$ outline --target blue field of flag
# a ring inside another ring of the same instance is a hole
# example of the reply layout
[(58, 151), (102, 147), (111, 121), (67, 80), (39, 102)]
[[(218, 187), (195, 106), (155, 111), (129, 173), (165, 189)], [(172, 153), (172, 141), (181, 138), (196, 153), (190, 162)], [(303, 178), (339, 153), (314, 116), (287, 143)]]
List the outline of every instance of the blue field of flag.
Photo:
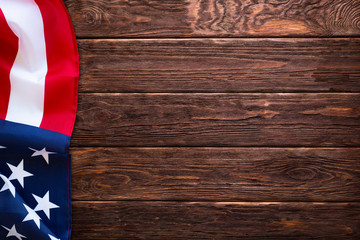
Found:
[(17, 239), (21, 240), (25, 239), (36, 240), (55, 239), (66, 240), (70, 240), (71, 224), (71, 182), (70, 178), (71, 166), (70, 156), (68, 152), (68, 146), (70, 137), (47, 130), (6, 121), (0, 120), (0, 239)]

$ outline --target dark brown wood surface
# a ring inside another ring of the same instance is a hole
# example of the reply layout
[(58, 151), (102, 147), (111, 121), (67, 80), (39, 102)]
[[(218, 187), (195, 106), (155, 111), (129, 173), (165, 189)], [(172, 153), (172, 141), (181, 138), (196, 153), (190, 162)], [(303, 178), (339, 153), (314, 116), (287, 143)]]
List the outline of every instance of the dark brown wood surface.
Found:
[(294, 240), (309, 239), (324, 239), (339, 240), (360, 239), (359, 227), (360, 223), (360, 203), (282, 203), (274, 202), (260, 203), (254, 202), (250, 203), (238, 202), (142, 202), (117, 202), (111, 201), (109, 202), (74, 202), (73, 240), (88, 239), (88, 240), (99, 239), (115, 240), (120, 239), (252, 239), (290, 239)]
[(360, 146), (360, 94), (348, 93), (333, 94), (309, 93), (227, 94), (168, 94), (114, 93), (108, 94), (100, 93), (80, 94), (78, 116), (71, 146)]
[(72, 240), (137, 239), (293, 239), (360, 240), (360, 0), (74, 0), (64, 0), (74, 24), (79, 47), (80, 59), (79, 108), (71, 146), (73, 158), (72, 177), (73, 201), (73, 227)]
[(73, 148), (73, 199), (78, 200), (164, 200), (191, 201), (360, 201), (360, 149), (326, 148), (282, 148), (278, 149), (274, 148)]
[(205, 39), (105, 40), (79, 40), (79, 46), (81, 61), (81, 71), (80, 92), (86, 92), (346, 92), (360, 92), (360, 39), (276, 39)]
[(356, 0), (243, 0), (209, 0), (205, 1), (197, 0), (64, 0), (68, 8), (78, 37), (189, 37), (199, 36), (203, 37), (214, 36), (220, 37), (237, 36), (298, 36), (360, 36), (360, 2)]

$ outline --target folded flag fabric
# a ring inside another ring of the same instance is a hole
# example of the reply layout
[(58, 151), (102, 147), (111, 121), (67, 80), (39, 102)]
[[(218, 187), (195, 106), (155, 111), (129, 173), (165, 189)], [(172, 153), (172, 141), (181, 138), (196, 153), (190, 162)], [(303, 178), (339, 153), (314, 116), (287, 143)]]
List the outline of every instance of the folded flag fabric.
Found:
[(0, 239), (61, 240), (69, 240), (71, 231), (71, 161), (69, 151), (70, 138), (75, 121), (77, 104), (77, 92), (79, 69), (79, 60), (76, 41), (70, 19), (62, 0), (0, 0)]

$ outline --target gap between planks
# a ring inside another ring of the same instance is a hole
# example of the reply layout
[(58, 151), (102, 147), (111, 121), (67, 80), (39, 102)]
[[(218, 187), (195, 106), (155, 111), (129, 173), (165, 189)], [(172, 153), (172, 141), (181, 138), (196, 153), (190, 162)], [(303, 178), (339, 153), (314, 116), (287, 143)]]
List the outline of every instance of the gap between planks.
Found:
[(228, 148), (234, 149), (232, 148), (245, 149), (260, 149), (258, 150), (265, 149), (305, 149), (303, 150), (310, 149), (308, 150), (315, 149), (331, 150), (340, 149), (359, 149), (360, 145), (358, 146), (332, 146), (330, 147), (318, 146), (267, 146), (269, 145), (263, 146), (184, 146), (180, 146), (176, 145), (172, 146), (171, 145), (167, 146), (133, 146), (113, 145), (109, 146), (107, 145), (103, 146), (97, 145), (96, 146), (90, 145), (83, 145), (79, 146), (73, 145), (75, 146), (70, 146), (70, 151), (72, 150), (71, 149), (94, 148), (107, 148), (111, 149), (118, 148), (123, 148), (130, 149), (128, 148), (141, 149), (157, 149), (180, 148), (192, 148), (215, 149), (224, 149)]
[(102, 203), (135, 202), (149, 202), (147, 203), (155, 202), (160, 203), (158, 202), (179, 203), (189, 203), (187, 204), (196, 203), (205, 203), (203, 204), (210, 203), (214, 203), (234, 205), (264, 205), (277, 204), (290, 203), (303, 204), (301, 203), (308, 204), (306, 203), (317, 204), (344, 204), (349, 203), (356, 204), (360, 204), (360, 202), (358, 201), (308, 201), (304, 200), (300, 201), (291, 200), (283, 201), (262, 201), (258, 200), (246, 201), (247, 200), (239, 201), (233, 201), (229, 200), (229, 201), (207, 200), (202, 199), (200, 200), (202, 201), (189, 199), (190, 200), (170, 200), (166, 199), (162, 200), (161, 199), (157, 200), (148, 200), (132, 199), (110, 200), (90, 200), (83, 199), (85, 200), (80, 200), (72, 199), (72, 202), (77, 202), (81, 203), (85, 202), (90, 203)]
[(152, 36), (142, 37), (118, 37), (104, 36), (96, 37), (88, 36), (80, 37), (76, 37), (77, 40), (158, 40), (156, 39), (163, 40), (188, 40), (211, 39), (224, 39), (224, 40), (228, 39), (232, 40), (241, 39), (241, 40), (248, 39), (284, 39), (353, 39), (360, 38), (360, 35), (356, 35), (348, 36), (344, 35), (336, 36), (321, 36), (317, 37), (311, 36), (275, 36), (263, 35), (261, 36), (250, 36), (222, 37), (211, 36), (195, 37), (170, 37), (166, 36), (162, 37), (161, 36), (155, 37), (157, 36), (151, 37)]
[(201, 39), (210, 40), (212, 39), (217, 40), (225, 39), (223, 40), (248, 40), (246, 39), (253, 40), (269, 40), (273, 39), (278, 40), (284, 39), (285, 40), (303, 40), (301, 39), (312, 40), (310, 39), (317, 40), (319, 39), (324, 40), (330, 40), (334, 39), (337, 40), (356, 39), (360, 39), (360, 35), (352, 36), (347, 36), (336, 36), (332, 37), (326, 36), (318, 37), (308, 36), (298, 37), (276, 36), (270, 36), (248, 37), (218, 37), (214, 36), (196, 37), (111, 37), (107, 36), (97, 37), (76, 37), (76, 40), (84, 41), (89, 40), (107, 40), (111, 41), (116, 40), (122, 41), (135, 40), (151, 41), (158, 40), (164, 41), (168, 40), (170, 41), (185, 40), (183, 41), (190, 40), (188, 41), (197, 40), (203, 40)]

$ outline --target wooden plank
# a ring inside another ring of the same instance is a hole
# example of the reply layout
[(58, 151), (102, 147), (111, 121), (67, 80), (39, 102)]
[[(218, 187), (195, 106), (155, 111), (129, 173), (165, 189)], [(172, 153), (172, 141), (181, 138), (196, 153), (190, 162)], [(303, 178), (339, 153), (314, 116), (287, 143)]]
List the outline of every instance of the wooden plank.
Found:
[(71, 146), (281, 146), (360, 146), (360, 94), (307, 94), (301, 93), (281, 94), (149, 94), (95, 94), (80, 94), (78, 115)]
[(80, 92), (86, 92), (330, 92), (360, 92), (360, 39), (355, 39), (172, 39), (140, 40), (79, 40), (79, 46), (81, 62), (81, 69)]
[(176, 37), (205, 36), (231, 37), (236, 36), (341, 36), (360, 35), (359, 15), (360, 5), (358, 0), (343, 0), (339, 1), (329, 0), (312, 0), (262, 1), (250, 0), (246, 1), (230, 0), (225, 1), (217, 0), (200, 1), (196, 0), (78, 0), (65, 0), (76, 30), (77, 36), (82, 37)]
[(273, 203), (219, 202), (139, 202), (127, 201), (125, 202), (73, 202), (73, 229), (72, 240), (83, 239), (106, 239), (110, 240), (123, 239), (253, 239), (291, 239), (295, 240), (304, 239), (334, 239), (355, 240), (360, 238), (360, 203)]
[(72, 148), (73, 159), (72, 176), (73, 199), (78, 200), (170, 200), (193, 201), (360, 201), (360, 149), (343, 149), (333, 148), (319, 149), (297, 148), (276, 149), (272, 148)]

